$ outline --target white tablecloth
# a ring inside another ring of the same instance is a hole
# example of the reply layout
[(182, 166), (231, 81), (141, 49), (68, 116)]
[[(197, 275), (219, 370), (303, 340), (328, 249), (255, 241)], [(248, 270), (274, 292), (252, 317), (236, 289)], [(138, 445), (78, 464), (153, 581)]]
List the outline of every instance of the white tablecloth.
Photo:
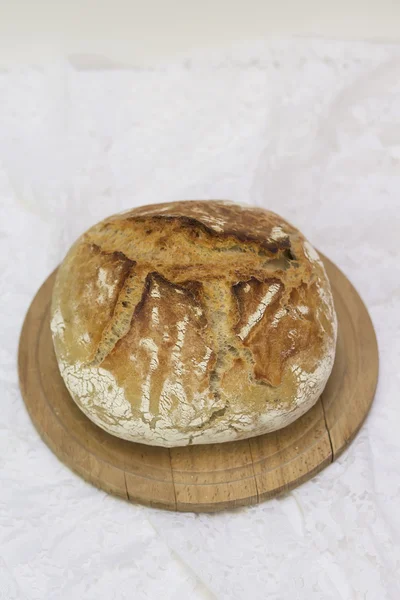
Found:
[[(73, 60), (47, 67), (0, 72), (0, 368), (1, 402), (0, 431), (0, 598), (6, 600), (122, 599), (321, 600), (397, 600), (400, 596), (400, 402), (399, 398), (400, 314), (400, 46), (297, 40), (252, 44), (151, 69), (99, 70)], [(16, 356), (20, 327), (31, 297), (79, 233), (106, 215), (143, 203), (197, 198), (225, 198), (257, 204), (276, 211), (296, 225), (348, 275), (366, 301), (377, 331), (381, 359), (380, 382), (372, 411), (356, 440), (337, 462), (287, 496), (253, 507), (213, 515), (175, 514), (129, 504), (92, 487), (62, 465), (40, 439), (28, 417), (17, 385)]]

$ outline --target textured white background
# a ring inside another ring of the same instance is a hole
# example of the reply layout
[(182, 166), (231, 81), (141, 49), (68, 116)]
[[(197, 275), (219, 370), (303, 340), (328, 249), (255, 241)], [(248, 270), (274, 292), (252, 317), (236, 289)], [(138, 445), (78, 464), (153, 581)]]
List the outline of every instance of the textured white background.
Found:
[[(399, 370), (400, 348), (400, 272), (399, 267), (400, 199), (400, 47), (305, 40), (254, 44), (224, 52), (198, 56), (163, 68), (98, 71), (72, 59), (49, 68), (0, 72), (0, 513), (0, 600), (122, 599), (321, 600), (397, 600), (400, 596), (400, 439)], [(227, 198), (266, 206), (294, 223), (349, 276), (367, 303), (378, 334), (382, 369), (377, 396), (368, 420), (350, 449), (332, 466), (284, 498), (250, 508), (213, 515), (173, 514), (128, 504), (90, 486), (63, 466), (41, 441), (27, 416), (18, 387), (16, 365), (18, 337), (24, 314), (34, 293), (79, 233), (104, 216), (137, 204), (191, 198)]]

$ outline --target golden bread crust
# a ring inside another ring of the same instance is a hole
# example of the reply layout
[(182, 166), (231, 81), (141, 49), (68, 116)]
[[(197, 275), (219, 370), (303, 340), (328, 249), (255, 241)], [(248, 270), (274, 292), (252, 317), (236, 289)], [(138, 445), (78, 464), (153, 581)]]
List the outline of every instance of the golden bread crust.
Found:
[(217, 442), (244, 438), (274, 430), (287, 425), (313, 405), (324, 387), (333, 365), (336, 337), (336, 318), (328, 279), (318, 255), (300, 232), (277, 215), (263, 209), (220, 201), (182, 201), (141, 207), (106, 219), (89, 230), (74, 244), (59, 269), (53, 295), (52, 324), (54, 344), (62, 375), (75, 401), (94, 422), (115, 435), (138, 442), (167, 446)]

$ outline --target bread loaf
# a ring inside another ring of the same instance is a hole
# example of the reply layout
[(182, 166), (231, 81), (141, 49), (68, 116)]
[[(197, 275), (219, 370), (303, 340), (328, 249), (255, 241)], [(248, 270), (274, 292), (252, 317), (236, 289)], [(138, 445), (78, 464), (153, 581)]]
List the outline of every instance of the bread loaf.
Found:
[(262, 209), (223, 201), (183, 201), (137, 208), (108, 218), (91, 228), (75, 242), (59, 268), (53, 293), (51, 328), (60, 372), (73, 399), (92, 421), (113, 435), (136, 442), (167, 447), (238, 440), (280, 429), (295, 420), (313, 406), (324, 388), (334, 362), (337, 324), (329, 282), (319, 255), (299, 231), (275, 214)]

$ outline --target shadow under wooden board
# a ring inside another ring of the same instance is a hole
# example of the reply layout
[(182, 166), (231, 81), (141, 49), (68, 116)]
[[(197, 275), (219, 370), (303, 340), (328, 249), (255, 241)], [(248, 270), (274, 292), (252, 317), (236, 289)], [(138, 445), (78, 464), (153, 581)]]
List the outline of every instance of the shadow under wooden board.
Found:
[(341, 271), (329, 260), (322, 256), (331, 282), (339, 324), (337, 350), (334, 368), (322, 396), (311, 410), (291, 425), (279, 431), (242, 441), (168, 449), (124, 441), (105, 432), (90, 421), (73, 402), (61, 378), (54, 353), (50, 330), (50, 304), (55, 272), (43, 284), (30, 306), (22, 330), (19, 349), (19, 374), (21, 391), (32, 420), (43, 439), (62, 461), (85, 479), (106, 491), (134, 502), (177, 511), (214, 511), (257, 503), (292, 489), (310, 478), (334, 460), (350, 443), (366, 417), (374, 396), (378, 375), (378, 352), (375, 334), (369, 315), (357, 292)]

